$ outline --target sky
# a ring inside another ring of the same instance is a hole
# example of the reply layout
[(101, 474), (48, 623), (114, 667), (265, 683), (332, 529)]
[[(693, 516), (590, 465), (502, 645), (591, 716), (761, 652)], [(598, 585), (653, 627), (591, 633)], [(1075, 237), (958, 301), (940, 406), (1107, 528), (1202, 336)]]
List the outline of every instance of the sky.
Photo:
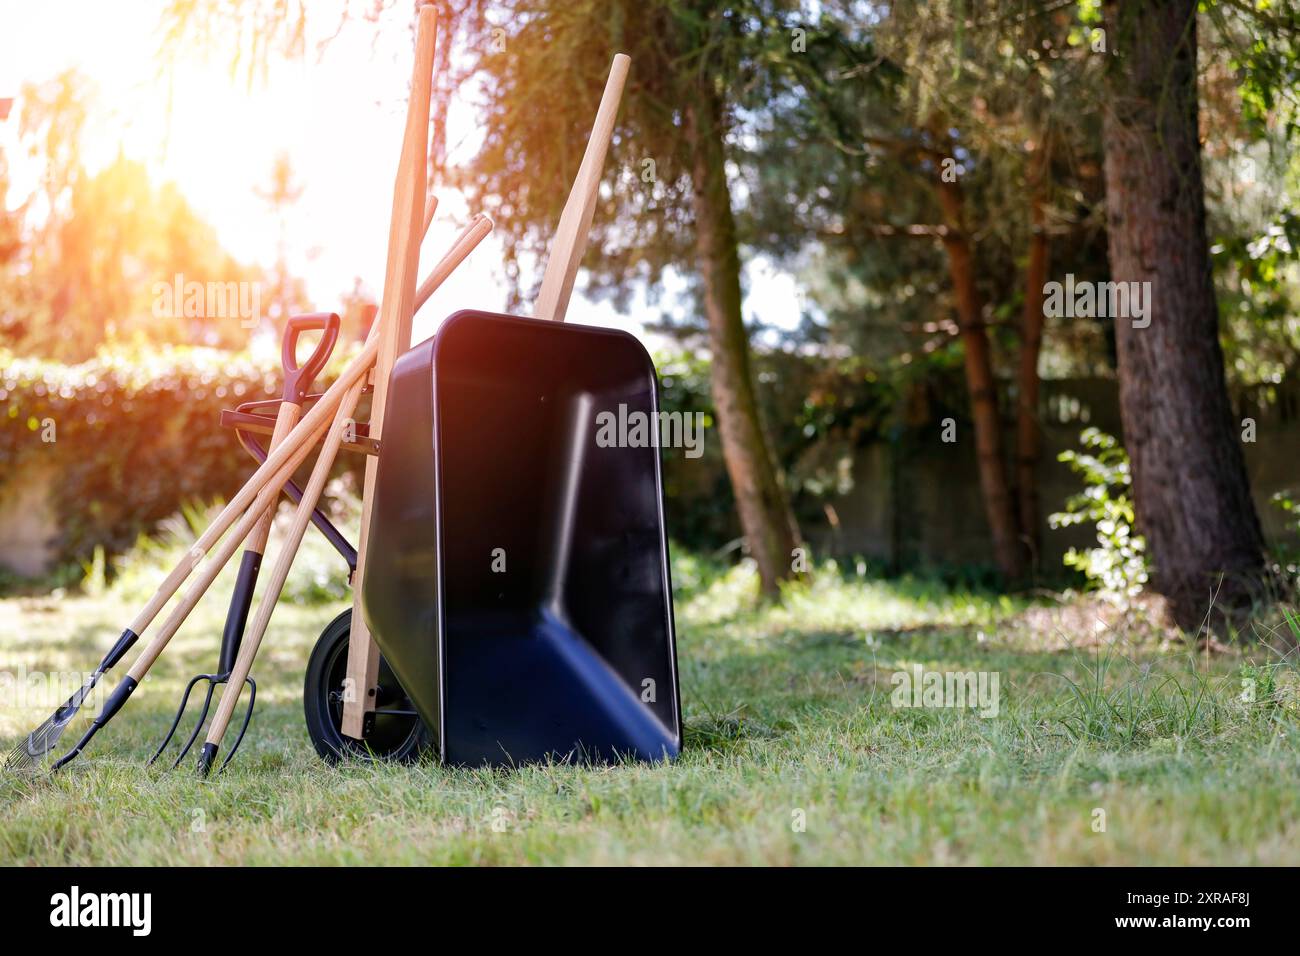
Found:
[[(377, 26), (363, 21), (347, 24), (318, 56), (310, 36), (305, 58), (274, 61), (264, 83), (231, 78), (228, 56), (189, 57), (164, 75), (158, 58), (161, 3), (136, 0), (114, 4), (81, 0), (0, 0), (0, 97), (16, 96), (22, 83), (44, 81), (73, 66), (92, 81), (97, 97), (83, 147), (83, 160), (91, 172), (107, 164), (120, 152), (146, 165), (155, 183), (172, 180), (201, 217), (213, 225), (223, 246), (240, 261), (272, 266), (279, 248), (280, 222), (256, 190), (266, 186), (277, 154), (287, 152), (303, 195), (289, 210), (285, 227), (290, 271), (304, 279), (315, 310), (336, 310), (357, 277), (376, 300), (382, 289), (393, 182), (403, 129), (412, 53), (410, 4), (398, 3)], [(500, 245), (490, 236), (430, 301), (414, 321), (415, 340), (430, 335), (441, 319), (464, 307), (504, 311), (506, 298)], [(761, 261), (748, 270), (745, 317), (783, 328), (796, 325), (799, 309), (794, 278)], [(641, 320), (654, 321), (640, 296), (623, 317), (608, 303), (587, 300), (580, 272), (567, 320), (623, 328), (648, 340)], [(456, 193), (441, 189), (437, 214), (422, 250), (422, 278), (472, 212)], [(33, 186), (36, 170), (16, 150), (16, 113), (0, 126), (0, 144), (11, 158), (11, 206)], [(454, 102), (449, 117), (450, 162), (470, 157), (476, 144), (472, 113)], [(317, 28), (333, 32), (332, 0), (317, 0)]]

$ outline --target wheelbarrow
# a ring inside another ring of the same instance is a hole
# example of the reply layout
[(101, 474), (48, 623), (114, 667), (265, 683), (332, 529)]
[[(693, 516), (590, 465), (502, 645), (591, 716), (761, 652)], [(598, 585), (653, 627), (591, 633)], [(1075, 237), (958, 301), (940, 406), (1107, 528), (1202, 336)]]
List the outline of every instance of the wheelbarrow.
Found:
[(639, 413), (657, 424), (657, 379), (648, 354), (625, 332), (562, 324), (593, 216), (602, 168), (630, 60), (616, 55), (577, 176), (562, 213), (532, 319), (466, 310), (447, 318), (436, 336), (397, 358), (387, 379), (386, 410), (376, 468), (368, 469), (361, 563), (346, 664), (310, 671), (344, 675), (326, 688), (331, 702), (342, 700), (340, 732), (344, 739), (367, 740), (409, 704), (420, 718), (439, 758), (452, 764), (507, 765), (536, 760), (665, 759), (681, 749), (681, 717), (658, 449), (597, 442), (596, 419), (602, 413)]
[[(322, 632), (309, 658), (304, 686), (304, 713), (309, 736), (322, 758), (414, 759), (427, 751), (456, 765), (508, 765), (548, 759), (600, 760), (672, 758), (682, 746), (670, 578), (657, 447), (602, 447), (595, 424), (602, 412), (658, 416), (657, 378), (650, 357), (635, 338), (621, 331), (464, 310), (446, 319), (437, 335), (402, 355), (389, 383), (389, 420), (381, 447), (369, 535), (370, 565), (361, 590), (366, 621), (382, 653), (375, 702), (359, 739), (343, 733), (343, 706), (358, 690), (346, 676), (352, 609), (339, 614)], [(259, 463), (267, 454), (255, 435), (272, 433), (275, 419), (262, 401), (222, 413), (222, 422)], [(353, 571), (357, 552), (318, 507), (311, 520)], [(346, 450), (375, 454), (363, 425)], [(297, 503), (303, 490), (290, 481), (284, 491)]]
[[(368, 558), (353, 612), (359, 608), (387, 667), (426, 727), (439, 759), (457, 765), (509, 765), (538, 760), (666, 759), (678, 755), (682, 739), (674, 628), (658, 445), (598, 441), (600, 414), (637, 415), (658, 424), (657, 378), (650, 357), (636, 339), (622, 331), (562, 324), (594, 211), (601, 172), (630, 60), (616, 55), (577, 176), (562, 213), (541, 285), (534, 319), (467, 310), (450, 316), (434, 337), (397, 358), (388, 381), (386, 416), (365, 534)], [(348, 699), (344, 700), (344, 727), (370, 729), (354, 718), (368, 697)], [(362, 674), (353, 646), (347, 675)], [(366, 630), (352, 620), (352, 639)]]
[(391, 416), (379, 457), (378, 481), (370, 530), (371, 564), (361, 588), (367, 622), (390, 668), (428, 728), (438, 756), (450, 764), (509, 764), (548, 759), (661, 759), (675, 756), (681, 748), (681, 723), (668, 557), (658, 447), (601, 447), (596, 420), (604, 413), (638, 415), (657, 422), (657, 380), (651, 359), (636, 338), (619, 331), (465, 310), (448, 318), (436, 336), (398, 359), (390, 383)]
[[(445, 763), (502, 765), (549, 759), (663, 759), (681, 751), (681, 723), (670, 578), (657, 447), (601, 447), (596, 423), (602, 412), (658, 418), (657, 380), (652, 362), (637, 339), (621, 331), (464, 310), (446, 320), (437, 334), (398, 359), (389, 384), (389, 420), (381, 447), (370, 530), (370, 564), (361, 589), (367, 623), (382, 653), (375, 702), (360, 740), (343, 733), (343, 706), (358, 690), (346, 676), (352, 609), (327, 625), (308, 658), (303, 708), (309, 735), (319, 755), (332, 761), (346, 755), (404, 761), (431, 749)], [(272, 433), (275, 420), (261, 401), (222, 413), (222, 421), (260, 463), (267, 452), (253, 435)], [(355, 571), (356, 550), (318, 507), (311, 521)], [(363, 425), (346, 450), (375, 453)], [(284, 491), (297, 503), (303, 490), (290, 481)]]

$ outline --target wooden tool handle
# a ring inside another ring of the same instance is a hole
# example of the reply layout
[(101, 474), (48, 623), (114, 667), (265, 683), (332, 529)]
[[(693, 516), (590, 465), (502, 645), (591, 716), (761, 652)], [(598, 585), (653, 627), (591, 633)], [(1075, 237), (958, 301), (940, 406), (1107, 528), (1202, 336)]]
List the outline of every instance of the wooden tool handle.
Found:
[[(419, 249), (418, 235), (424, 204), (428, 158), (428, 126), (437, 20), (433, 7), (425, 6), (418, 11), (416, 50), (402, 149), (395, 181), (383, 297), (378, 321), (382, 329), (380, 350), (375, 365), (369, 427), (370, 438), (382, 441), (388, 386), (392, 367), (399, 353), (409, 347), (415, 299)], [(350, 675), (357, 660), (364, 664), (364, 687), (376, 678), (377, 654), (370, 654), (371, 641), (358, 604), (359, 587), (355, 589), (348, 671)], [(370, 517), (376, 478), (377, 459), (368, 457), (364, 474), (361, 522), (354, 581), (364, 581)], [(364, 715), (353, 703), (345, 702), (341, 732), (358, 738)]]
[[(252, 505), (222, 540), (215, 553), (204, 559), (198, 578), (192, 581), (157, 633), (133, 662), (129, 675), (139, 683), (239, 546), (247, 537), (246, 548), (261, 555), (264, 548), (282, 487), (309, 452), (315, 441), (303, 446), (280, 473), (263, 487)], [(279, 406), (270, 448), (277, 447), (299, 419), (300, 406), (291, 402), (282, 402)]]
[(378, 321), (381, 331), (369, 430), (370, 438), (381, 439), (387, 387), (387, 373), (399, 353), (409, 345), (411, 319), (416, 288), (420, 229), (425, 206), (429, 112), (437, 25), (436, 10), (431, 6), (422, 6), (418, 12), (415, 60), (402, 147), (394, 185), (385, 279)]
[[(283, 401), (278, 408), (274, 428), (269, 445), (269, 450), (273, 450), (281, 444), (297, 422), (302, 408), (293, 402)], [(264, 552), (279, 499), (278, 493), (263, 513), (247, 542), (246, 550), (260, 554)]]
[(577, 271), (587, 244), (603, 167), (630, 64), (630, 58), (624, 54), (617, 54), (614, 59), (583, 158), (559, 222), (534, 312), (537, 318), (563, 321), (568, 305)]
[[(358, 693), (344, 702), (342, 733), (358, 738), (362, 736), (365, 715), (372, 700), (368, 694), (377, 679), (379, 652), (365, 624), (359, 602), (365, 561), (359, 558), (354, 581), (354, 609), (347, 664), (347, 673)], [(449, 250), (418, 290), (415, 308), (420, 308), (469, 254), (493, 230), (493, 223), (486, 215), (478, 214), (466, 225)], [(369, 523), (368, 513), (363, 501), (363, 542)]]
[(452, 247), (417, 290), (414, 306), (416, 313), (426, 303), (433, 293), (468, 255), (494, 228), (492, 220), (482, 213), (475, 215), (457, 237)]
[(422, 240), (426, 237), (436, 211), (438, 203), (436, 196), (429, 196), (426, 201), (423, 224), (420, 235)]

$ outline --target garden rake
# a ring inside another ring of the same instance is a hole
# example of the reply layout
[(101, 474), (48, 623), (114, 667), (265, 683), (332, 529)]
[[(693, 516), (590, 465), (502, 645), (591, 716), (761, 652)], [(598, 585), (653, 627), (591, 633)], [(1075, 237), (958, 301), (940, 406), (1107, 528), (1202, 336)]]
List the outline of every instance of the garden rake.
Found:
[(32, 771), (37, 764), (56, 748), (60, 739), (104, 673), (113, 667), (127, 653), (138, 637), (131, 628), (127, 628), (79, 689), (48, 718), (19, 742), (8, 754), (4, 765), (7, 771), (20, 773)]

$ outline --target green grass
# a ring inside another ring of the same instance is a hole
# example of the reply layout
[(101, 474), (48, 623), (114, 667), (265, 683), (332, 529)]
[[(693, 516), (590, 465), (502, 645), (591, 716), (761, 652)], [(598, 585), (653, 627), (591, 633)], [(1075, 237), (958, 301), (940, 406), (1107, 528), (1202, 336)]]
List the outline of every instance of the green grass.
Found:
[[(725, 574), (687, 557), (674, 562), (686, 750), (675, 764), (604, 767), (536, 766), (510, 772), (320, 763), (306, 738), (301, 711), (301, 684), (308, 648), (343, 603), (281, 604), (258, 660), (259, 705), (251, 735), (230, 771), (209, 782), (143, 767), (189, 674), (213, 664), (227, 589), (221, 586), (182, 631), (123, 713), (65, 773), (40, 780), (0, 779), (0, 862), (12, 864), (603, 864), (1300, 864), (1300, 714), (1295, 667), (1261, 648), (1213, 655), (1120, 631), (1063, 633), (1050, 607), (913, 580), (881, 582), (822, 569), (813, 587), (791, 589), (782, 606), (752, 609), (753, 578), (743, 567)], [(95, 596), (16, 598), (0, 602), (0, 664), (7, 670), (83, 670), (97, 660), (156, 576), (144, 556), (139, 568)], [(999, 714), (988, 719), (957, 709), (894, 708), (891, 675), (916, 663), (928, 669), (997, 672), (1001, 683)], [(0, 711), (0, 738), (9, 743), (46, 714), (16, 706), (11, 694)], [(306, 596), (331, 588), (308, 559), (294, 592)], [(1089, 619), (1089, 606), (1075, 602), (1065, 620)], [(1243, 678), (1256, 690), (1254, 701), (1242, 701)]]

